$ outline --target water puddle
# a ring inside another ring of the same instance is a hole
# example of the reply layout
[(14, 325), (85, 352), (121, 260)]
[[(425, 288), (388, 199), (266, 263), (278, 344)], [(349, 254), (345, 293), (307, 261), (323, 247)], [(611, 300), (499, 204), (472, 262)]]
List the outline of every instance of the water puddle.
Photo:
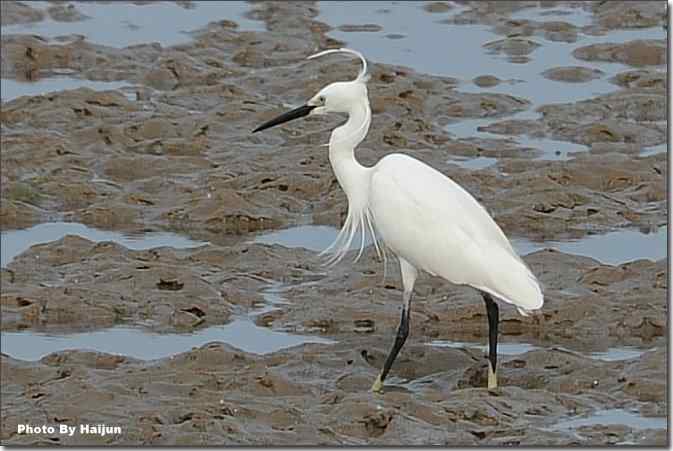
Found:
[(668, 152), (668, 143), (664, 143), (657, 145), (648, 147), (644, 147), (638, 155), (642, 157), (647, 157), (664, 153)]
[[(528, 343), (498, 343), (498, 355), (519, 355), (539, 348), (538, 347)], [(433, 340), (427, 345), (437, 347), (454, 348), (458, 349), (467, 348), (475, 348), (487, 352), (488, 350), (488, 346), (484, 344), (476, 342), (466, 342), (446, 340)]]
[[(601, 351), (576, 351), (556, 346), (557, 349), (564, 349), (571, 353), (583, 355), (592, 359), (610, 362), (628, 360), (639, 357), (645, 353), (653, 350), (656, 348), (648, 349), (638, 348), (634, 346), (622, 346), (610, 347)], [(511, 356), (516, 355), (520, 355), (530, 351), (541, 349), (543, 348), (532, 343), (520, 342), (506, 343), (498, 343), (498, 354)], [(472, 348), (477, 349), (485, 353), (488, 352), (488, 344), (479, 342), (471, 342), (447, 340), (434, 340), (427, 344), (430, 346), (461, 349), (466, 348)]]
[[(261, 290), (265, 303), (255, 309), (247, 316), (240, 317), (225, 325), (209, 327), (192, 333), (176, 334), (160, 334), (133, 327), (117, 327), (91, 332), (76, 333), (2, 332), (1, 351), (21, 360), (37, 360), (50, 353), (71, 349), (88, 350), (124, 355), (146, 360), (157, 359), (180, 353), (213, 341), (221, 341), (247, 352), (265, 354), (305, 343), (334, 343), (330, 340), (318, 337), (297, 335), (257, 326), (253, 321), (255, 316), (274, 310), (287, 303), (282, 293), (291, 287), (275, 281), (269, 281), (266, 287)], [(25, 230), (8, 231), (0, 233), (3, 267), (10, 263), (13, 258), (36, 244), (45, 243), (60, 239), (67, 235), (77, 235), (95, 242), (112, 241), (134, 250), (148, 249), (167, 246), (180, 249), (200, 247), (208, 243), (192, 240), (180, 235), (164, 232), (149, 232), (132, 234), (95, 229), (79, 223), (55, 222), (40, 224)]]
[[(587, 62), (576, 59), (572, 54), (575, 48), (592, 44), (609, 42), (618, 43), (636, 39), (666, 39), (666, 31), (660, 27), (626, 30), (615, 30), (603, 35), (588, 35), (579, 30), (577, 41), (573, 43), (551, 41), (535, 35), (530, 40), (542, 45), (528, 55), (530, 59), (524, 63), (513, 61), (505, 56), (491, 53), (482, 45), (504, 38), (492, 32), (487, 25), (454, 23), (453, 18), (469, 7), (454, 3), (446, 13), (431, 13), (424, 11), (422, 2), (352, 2), (347, 9), (338, 2), (320, 2), (318, 19), (334, 27), (329, 35), (364, 53), (372, 61), (412, 67), (419, 72), (462, 79), (459, 91), (474, 93), (499, 93), (527, 99), (532, 102), (528, 114), (543, 105), (557, 103), (570, 103), (617, 91), (618, 87), (608, 81), (613, 75), (631, 68), (621, 63), (593, 61)], [(537, 6), (523, 9), (512, 14), (513, 18), (547, 21), (563, 20), (581, 28), (591, 24), (592, 13), (579, 8), (541, 8)], [(543, 154), (537, 158), (547, 160), (566, 160), (572, 157), (572, 153), (587, 151), (586, 146), (543, 138), (516, 136), (515, 140), (522, 145), (540, 150)], [(582, 83), (570, 83), (546, 78), (541, 74), (548, 69), (565, 66), (584, 66), (602, 71), (601, 77)], [(447, 126), (446, 130), (461, 140), (479, 136), (503, 140), (503, 135), (485, 134), (476, 128), (502, 119), (469, 119)], [(448, 54), (439, 57), (436, 52), (427, 52), (427, 42), (460, 42), (460, 45), (452, 46)], [(503, 81), (496, 86), (479, 87), (471, 81), (479, 75), (496, 75)], [(379, 24), (381, 29), (369, 27), (368, 31), (345, 31), (339, 27), (348, 24), (352, 25)]]
[(515, 138), (518, 143), (524, 147), (537, 149), (540, 153), (540, 156), (533, 158), (536, 160), (554, 160), (563, 161), (571, 159), (573, 153), (584, 152), (588, 151), (588, 147), (576, 143), (565, 141), (561, 141), (548, 138), (542, 138), (532, 137), (525, 135), (520, 135)]
[[(474, 118), (448, 124), (444, 127), (449, 133), (458, 139), (467, 140), (477, 138), (501, 141), (510, 145), (535, 149), (540, 153), (532, 159), (539, 160), (567, 160), (571, 158), (573, 153), (589, 151), (588, 147), (583, 145), (571, 142), (556, 140), (549, 138), (528, 136), (524, 134), (513, 136), (485, 131), (480, 129), (496, 121), (490, 118)], [(530, 111), (525, 111), (508, 117), (513, 120), (535, 120), (539, 115)], [(477, 169), (484, 167), (478, 160), (482, 157), (468, 159), (462, 166), (466, 168)], [(449, 163), (460, 164), (454, 159), (449, 159)]]
[(188, 334), (160, 334), (148, 332), (138, 328), (118, 327), (91, 332), (71, 334), (46, 334), (30, 332), (2, 332), (2, 352), (17, 359), (35, 361), (51, 353), (67, 350), (86, 350), (123, 355), (144, 360), (160, 359), (184, 352), (211, 342), (224, 342), (244, 351), (259, 354), (269, 353), (306, 343), (332, 343), (332, 341), (318, 337), (294, 335), (259, 327), (247, 319), (237, 319), (225, 325), (211, 327)]
[[(451, 23), (453, 17), (467, 8), (456, 4), (446, 13), (436, 14), (425, 12), (422, 2), (361, 1), (350, 3), (348, 8), (337, 2), (320, 2), (317, 20), (326, 22), (335, 28), (328, 34), (361, 51), (373, 61), (412, 67), (418, 72), (455, 77), (469, 82), (478, 75), (497, 74), (499, 79), (523, 81), (519, 83), (503, 83), (494, 87), (480, 88), (476, 91), (501, 92), (532, 99), (537, 105), (560, 102), (566, 103), (590, 97), (594, 94), (615, 91), (617, 87), (606, 81), (609, 76), (587, 83), (572, 84), (545, 79), (540, 74), (551, 67), (588, 65), (572, 56), (572, 51), (577, 47), (600, 42), (622, 42), (634, 39), (666, 39), (666, 32), (660, 27), (632, 30), (620, 30), (597, 36), (579, 33), (577, 43), (553, 42), (537, 36), (529, 38), (543, 45), (532, 52), (530, 61), (524, 64), (510, 62), (507, 58), (488, 53), (483, 44), (504, 38), (490, 30), (488, 26), (476, 24)], [(558, 13), (565, 15), (567, 21), (581, 27), (590, 20), (591, 13), (578, 9), (569, 9)], [(452, 46), (448, 57), (439, 57), (436, 53), (424, 51), (428, 42), (460, 42), (460, 46)], [(618, 63), (590, 62), (590, 66), (608, 72), (625, 69), (629, 66)], [(339, 26), (374, 24), (381, 25), (381, 30), (369, 31), (341, 31)], [(515, 14), (526, 15), (549, 14), (549, 10), (538, 8), (526, 8)], [(391, 35), (400, 39), (390, 39)]]
[[(470, 118), (447, 124), (444, 128), (457, 139), (468, 139), (473, 138), (494, 139), (503, 140), (507, 138), (507, 137), (503, 135), (480, 130), (480, 128), (485, 127), (494, 122), (493, 118)], [(524, 116), (517, 114), (510, 118), (512, 119), (534, 119), (537, 115), (526, 112), (528, 115)]]
[(67, 235), (76, 235), (95, 242), (110, 241), (117, 243), (134, 250), (141, 250), (162, 247), (171, 247), (180, 249), (193, 248), (205, 245), (206, 242), (195, 241), (177, 234), (168, 232), (155, 232), (127, 233), (106, 231), (89, 227), (79, 223), (54, 222), (38, 224), (27, 229), (0, 232), (0, 244), (1, 266), (6, 267), (12, 259), (34, 245), (58, 240)]
[[(404, 66), (413, 67), (418, 72), (436, 75), (445, 75), (468, 80), (480, 74), (491, 73), (490, 58), (479, 57), (484, 53), (482, 43), (499, 37), (482, 26), (442, 24), (438, 21), (447, 18), (447, 14), (431, 14), (424, 11), (422, 2), (366, 1), (350, 2), (346, 9), (338, 2), (321, 1), (318, 5), (320, 14), (315, 18), (334, 27), (329, 36), (346, 42), (348, 46), (359, 50), (372, 61)], [(425, 51), (429, 42), (460, 42), (462, 45), (451, 46), (450, 57), (438, 57), (435, 53)], [(381, 31), (352, 32), (338, 30), (341, 25), (377, 24), (382, 26)], [(454, 7), (448, 13), (449, 17), (460, 8)], [(472, 64), (464, 64), (469, 60)]]
[(633, 359), (639, 357), (643, 354), (654, 349), (650, 349), (646, 350), (631, 346), (626, 346), (624, 347), (616, 347), (610, 348), (606, 351), (597, 352), (593, 352), (590, 354), (591, 358), (606, 361), (617, 361)]
[(289, 304), (283, 296), (283, 293), (291, 288), (291, 287), (276, 281), (273, 281), (269, 283), (267, 287), (261, 290), (261, 293), (264, 299), (264, 304), (260, 306), (256, 306), (255, 310), (250, 315), (254, 317), (277, 310), (283, 305), (287, 305)]
[[(40, 22), (2, 26), (2, 34), (32, 34), (51, 39), (59, 36), (82, 35), (91, 43), (121, 48), (138, 44), (158, 42), (163, 46), (170, 46), (190, 41), (191, 37), (188, 32), (205, 27), (210, 22), (227, 19), (237, 23), (240, 30), (262, 31), (266, 28), (264, 22), (248, 19), (245, 14), (253, 8), (250, 3), (242, 1), (205, 1), (201, 2), (188, 2), (186, 8), (175, 2), (150, 2), (140, 5), (127, 2), (74, 2), (75, 8), (89, 18), (80, 21), (70, 22), (60, 22), (52, 20), (46, 13), (46, 19)], [(30, 2), (31, 7), (39, 8), (42, 2)]]
[(540, 22), (561, 21), (573, 24), (578, 27), (583, 27), (591, 25), (593, 21), (593, 16), (592, 12), (579, 8), (555, 8), (551, 9), (543, 8), (524, 8), (524, 9), (514, 12), (510, 16), (512, 20), (527, 20)]
[(243, 351), (258, 354), (266, 354), (308, 343), (331, 344), (335, 341), (315, 336), (306, 336), (273, 330), (269, 328), (257, 326), (252, 320), (257, 316), (278, 309), (278, 305), (289, 304), (281, 294), (291, 287), (275, 281), (270, 281), (267, 287), (261, 290), (265, 303), (246, 316), (241, 316), (224, 325), (213, 326), (189, 333), (172, 333), (160, 334), (134, 327), (121, 326), (90, 332), (73, 333), (1, 332), (1, 351), (17, 359), (34, 361), (54, 352), (61, 352), (67, 350), (83, 350), (122, 355), (144, 360), (153, 360), (172, 356), (212, 342), (223, 342)]
[(664, 417), (645, 417), (636, 412), (633, 412), (622, 409), (608, 409), (597, 411), (587, 416), (574, 418), (556, 423), (551, 429), (554, 430), (572, 430), (582, 427), (586, 427), (602, 425), (604, 426), (623, 425), (635, 429), (667, 429), (667, 419)]
[[(530, 109), (534, 110), (543, 105), (559, 103), (570, 103), (589, 99), (593, 97), (610, 93), (617, 90), (617, 86), (608, 81), (610, 76), (603, 75), (599, 78), (583, 83), (573, 83), (549, 79), (543, 76), (542, 72), (555, 67), (578, 66), (587, 66), (588, 64), (574, 58), (560, 61), (537, 59), (533, 59), (524, 66), (531, 65), (534, 61), (538, 62), (531, 67), (526, 67), (524, 72), (521, 64), (515, 64), (519, 71), (519, 79), (525, 77), (521, 83), (501, 83), (495, 86), (482, 88), (471, 83), (466, 83), (460, 86), (459, 90), (463, 92), (476, 93), (498, 93), (526, 99), (532, 102)], [(617, 73), (628, 69), (628, 66), (615, 63), (600, 63), (591, 62), (591, 67), (598, 68), (604, 72)], [(487, 74), (498, 74), (499, 79), (506, 76), (492, 69)], [(621, 67), (608, 68), (615, 64)], [(560, 47), (562, 44), (555, 43), (555, 47)], [(546, 52), (547, 43), (543, 48)]]
[[(46, 11), (47, 2), (30, 2), (30, 6), (44, 11), (46, 19), (40, 22), (2, 26), (1, 35), (20, 34), (36, 35), (52, 40), (60, 36), (80, 35), (92, 43), (116, 47), (125, 47), (133, 45), (158, 42), (163, 46), (169, 46), (191, 41), (190, 31), (201, 29), (210, 22), (225, 19), (235, 21), (239, 26), (239, 30), (248, 30), (261, 31), (265, 29), (264, 23), (246, 18), (246, 14), (253, 8), (247, 1), (209, 1), (207, 2), (188, 2), (184, 7), (175, 2), (151, 2), (139, 5), (127, 2), (77, 2), (73, 3), (77, 10), (88, 17), (80, 21), (68, 22), (59, 22), (52, 19)], [(84, 80), (68, 76), (57, 76), (29, 82), (6, 79), (0, 81), (2, 103), (7, 102), (22, 96), (32, 96), (85, 87), (95, 90), (112, 90), (129, 86), (129, 82)], [(165, 26), (165, 24), (179, 24), (179, 26)], [(63, 41), (52, 41), (53, 45)]]
[(83, 87), (98, 91), (115, 90), (124, 87), (129, 86), (129, 82), (119, 81), (94, 81), (69, 77), (60, 76), (56, 77), (44, 78), (37, 81), (19, 81), (11, 79), (0, 79), (0, 98), (1, 102), (7, 102), (23, 96), (37, 96), (59, 91), (77, 89)]
[(496, 164), (498, 160), (496, 158), (488, 157), (479, 157), (475, 158), (457, 158), (448, 160), (447, 163), (458, 165), (462, 168), (470, 170), (475, 170), (487, 168), (492, 166)]
[[(271, 245), (276, 244), (289, 248), (304, 248), (316, 252), (320, 252), (329, 247), (337, 237), (339, 230), (332, 226), (320, 225), (302, 225), (259, 235), (255, 238), (254, 242)], [(352, 250), (359, 249), (362, 242), (360, 232), (354, 238), (350, 248)], [(365, 246), (372, 244), (370, 235), (366, 233)]]
[(667, 254), (667, 226), (660, 226), (655, 232), (646, 233), (636, 230), (620, 230), (599, 235), (589, 235), (582, 239), (562, 241), (547, 241), (540, 243), (520, 238), (511, 240), (512, 245), (521, 256), (546, 248), (554, 248), (565, 253), (590, 257), (595, 259), (605, 264), (616, 265), (639, 259), (647, 259), (655, 261), (665, 258)]

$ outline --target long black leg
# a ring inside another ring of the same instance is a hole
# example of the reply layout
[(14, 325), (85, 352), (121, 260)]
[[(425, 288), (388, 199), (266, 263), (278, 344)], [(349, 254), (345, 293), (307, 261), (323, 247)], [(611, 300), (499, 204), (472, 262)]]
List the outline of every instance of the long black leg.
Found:
[(393, 346), (384, 364), (384, 367), (372, 386), (372, 391), (381, 393), (383, 390), (383, 383), (388, 373), (400, 350), (404, 344), (409, 334), (409, 329), (411, 302), (412, 294), (415, 282), (418, 275), (417, 269), (404, 259), (400, 257), (400, 268), (403, 285), (403, 304), (400, 322)]
[(399, 325), (393, 346), (387, 357), (382, 370), (372, 387), (372, 391), (381, 392), (383, 387), (383, 383), (393, 364), (399, 352), (403, 346), (409, 334), (410, 310), (411, 293), (407, 294), (405, 292), (404, 297), (405, 297)]
[(482, 292), (482, 296), (486, 305), (489, 327), (489, 364), (488, 387), (490, 389), (497, 387), (497, 347), (498, 335), (499, 313), (499, 309), (497, 304), (489, 294)]
[(403, 307), (400, 322), (393, 346), (386, 360), (381, 373), (381, 379), (384, 380), (388, 373), (401, 348), (404, 344), (409, 334), (409, 323), (410, 313), (409, 309)]

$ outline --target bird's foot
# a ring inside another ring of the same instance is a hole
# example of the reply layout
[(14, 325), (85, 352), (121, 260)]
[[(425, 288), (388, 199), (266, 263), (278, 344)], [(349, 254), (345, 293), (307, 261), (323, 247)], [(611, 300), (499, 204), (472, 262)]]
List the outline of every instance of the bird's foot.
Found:
[(489, 392), (491, 392), (495, 393), (499, 392), (498, 388), (497, 375), (496, 371), (494, 371), (490, 363), (489, 362), (488, 369), (488, 383), (487, 388)]
[(383, 392), (383, 388), (384, 386), (380, 376), (380, 374), (375, 381), (371, 388), (372, 393), (382, 394)]

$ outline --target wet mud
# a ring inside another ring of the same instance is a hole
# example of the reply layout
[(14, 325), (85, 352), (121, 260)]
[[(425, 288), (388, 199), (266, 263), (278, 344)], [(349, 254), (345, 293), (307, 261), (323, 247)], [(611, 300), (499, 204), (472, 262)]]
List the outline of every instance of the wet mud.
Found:
[[(469, 76), (427, 72), (370, 58), (369, 93), (375, 120), (357, 155), (368, 166), (390, 152), (403, 151), (434, 166), (469, 190), (491, 213), (545, 287), (545, 306), (539, 314), (524, 318), (507, 305), (501, 308), (501, 348), (498, 392), (486, 391), (486, 313), (477, 292), (426, 275), (418, 280), (411, 316), (412, 333), (394, 366), (383, 396), (368, 392), (395, 335), (401, 304), (401, 281), (395, 260), (383, 261), (370, 246), (354, 264), (355, 250), (336, 266), (328, 268), (305, 233), (289, 245), (272, 233), (312, 225), (321, 233), (341, 227), (348, 203), (331, 170), (324, 144), (340, 117), (314, 117), (251, 136), (254, 126), (307, 99), (328, 82), (353, 78), (358, 64), (327, 58), (304, 62), (315, 49), (352, 44), (343, 36), (384, 35), (387, 43), (405, 42), (406, 35), (386, 28), (384, 3), (379, 21), (323, 22), (320, 2), (256, 2), (245, 5), (245, 15), (214, 20), (174, 43), (101, 44), (79, 34), (55, 36), (3, 31), (0, 73), (3, 85), (0, 225), (4, 237), (39, 224), (65, 221), (119, 235), (98, 237), (69, 232), (30, 242), (2, 261), (1, 331), (8, 339), (1, 352), (3, 445), (461, 445), (662, 445), (666, 444), (667, 266), (664, 252), (626, 252), (608, 261), (588, 246), (594, 236), (622, 232), (646, 234), (666, 249), (667, 188), (665, 5), (661, 2), (443, 2), (419, 3), (419, 13), (446, 27), (485, 27), (491, 37), (478, 43), (483, 54), (526, 71), (546, 49), (572, 45), (572, 65), (561, 60), (530, 76), (575, 93), (567, 102), (545, 102), (523, 94), (512, 74), (476, 70)], [(81, 346), (53, 351), (41, 348), (52, 337), (114, 332), (123, 337), (128, 327), (141, 336), (200, 337), (166, 354), (93, 349)], [(1, 2), (3, 27), (93, 21), (78, 5)], [(18, 434), (19, 423), (78, 424), (83, 422), (122, 426), (123, 433), (103, 436)], [(136, 246), (115, 236), (137, 237), (166, 231), (192, 240), (189, 245)], [(60, 78), (98, 84), (23, 96), (21, 88)], [(21, 336), (35, 338), (36, 348), (21, 350)], [(570, 240), (589, 252), (572, 252), (559, 244)], [(199, 4), (176, 2), (185, 12)]]

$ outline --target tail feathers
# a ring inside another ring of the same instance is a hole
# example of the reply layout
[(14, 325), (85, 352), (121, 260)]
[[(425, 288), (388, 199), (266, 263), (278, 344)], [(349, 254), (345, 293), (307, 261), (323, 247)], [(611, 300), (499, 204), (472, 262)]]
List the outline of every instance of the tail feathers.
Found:
[(541, 287), (538, 281), (524, 262), (519, 260), (502, 272), (498, 273), (496, 277), (489, 286), (484, 286), (476, 287), (506, 302), (514, 305), (522, 316), (529, 316), (532, 312), (541, 308), (544, 302), (544, 298)]
[(528, 317), (536, 311), (532, 310), (529, 310), (517, 307), (517, 312), (518, 310), (519, 314), (525, 317)]

